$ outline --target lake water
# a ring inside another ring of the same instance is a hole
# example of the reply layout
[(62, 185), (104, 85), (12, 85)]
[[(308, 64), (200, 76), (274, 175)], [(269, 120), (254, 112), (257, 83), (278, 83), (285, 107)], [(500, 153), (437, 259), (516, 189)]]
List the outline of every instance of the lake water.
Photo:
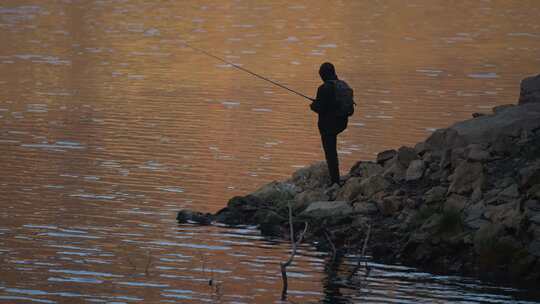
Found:
[[(230, 197), (249, 193), (267, 182), (284, 179), (301, 167), (323, 159), (314, 113), (310, 112), (306, 100), (183, 46), (185, 41), (311, 96), (319, 85), (318, 66), (326, 60), (335, 63), (339, 75), (355, 89), (357, 112), (338, 141), (342, 172), (359, 160), (372, 160), (379, 151), (420, 142), (434, 130), (469, 117), (474, 112), (489, 112), (493, 106), (516, 102), (521, 78), (540, 72), (540, 1), (449, 1), (435, 0), (387, 1), (69, 1), (6, 1), (0, 3), (0, 303), (271, 303), (280, 301), (281, 283), (279, 264), (288, 258), (289, 244), (263, 238), (254, 227), (235, 228), (176, 225), (175, 213), (183, 207), (212, 213), (224, 207)], [(290, 302), (366, 303), (540, 303), (540, 295), (533, 291), (496, 285), (469, 278), (434, 275), (398, 265), (370, 263), (372, 270), (367, 280), (360, 273), (350, 281), (343, 279), (358, 257), (347, 256), (337, 270), (328, 267), (328, 256), (304, 244), (289, 272)]]

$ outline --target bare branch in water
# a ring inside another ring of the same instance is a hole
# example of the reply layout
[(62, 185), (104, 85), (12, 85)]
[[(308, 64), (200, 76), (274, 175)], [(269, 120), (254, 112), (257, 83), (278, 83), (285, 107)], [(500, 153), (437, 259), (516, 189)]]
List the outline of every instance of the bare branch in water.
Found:
[(334, 262), (336, 257), (337, 251), (335, 246), (326, 230), (324, 230), (325, 237), (327, 241), (330, 245), (332, 249), (332, 255), (331, 262)]
[(286, 268), (291, 264), (293, 260), (297, 250), (297, 246), (301, 243), (308, 229), (308, 224), (309, 223), (305, 222), (305, 226), (303, 231), (300, 235), (297, 241), (295, 241), (294, 236), (293, 218), (292, 213), (292, 209), (289, 201), (288, 205), (289, 215), (290, 242), (291, 241), (292, 250), (291, 254), (289, 258), (285, 263), (281, 263), (281, 271), (283, 283), (282, 294), (281, 299), (286, 300), (287, 295), (288, 283), (286, 271)]
[(348, 277), (349, 281), (355, 273), (361, 268), (363, 259), (365, 262), (364, 266), (365, 268), (365, 277), (369, 276), (370, 269), (368, 265), (367, 261), (365, 258), (365, 254), (369, 240), (371, 231), (371, 225), (368, 225), (368, 227), (361, 252), (361, 254), (358, 260), (358, 264), (355, 267), (350, 273)]

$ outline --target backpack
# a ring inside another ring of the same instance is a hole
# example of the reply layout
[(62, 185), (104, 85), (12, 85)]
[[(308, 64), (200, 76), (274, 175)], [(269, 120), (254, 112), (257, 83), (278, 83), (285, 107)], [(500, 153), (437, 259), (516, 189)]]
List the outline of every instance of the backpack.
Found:
[(353, 99), (353, 90), (345, 81), (341, 80), (333, 80), (335, 91), (335, 98), (338, 105), (336, 112), (336, 116), (341, 117), (348, 117), (353, 115), (354, 111), (354, 107), (356, 104)]

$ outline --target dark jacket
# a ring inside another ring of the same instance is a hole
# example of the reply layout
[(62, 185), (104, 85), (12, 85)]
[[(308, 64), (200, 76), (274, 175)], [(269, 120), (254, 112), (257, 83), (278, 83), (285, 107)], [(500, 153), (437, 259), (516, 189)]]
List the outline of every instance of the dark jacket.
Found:
[(314, 102), (310, 105), (311, 110), (318, 113), (318, 126), (319, 130), (322, 135), (336, 135), (342, 132), (347, 127), (348, 117), (339, 117), (336, 115), (337, 107), (335, 96), (335, 83), (331, 80), (337, 80), (337, 76), (333, 75), (326, 78), (324, 83), (318, 87), (316, 98)]

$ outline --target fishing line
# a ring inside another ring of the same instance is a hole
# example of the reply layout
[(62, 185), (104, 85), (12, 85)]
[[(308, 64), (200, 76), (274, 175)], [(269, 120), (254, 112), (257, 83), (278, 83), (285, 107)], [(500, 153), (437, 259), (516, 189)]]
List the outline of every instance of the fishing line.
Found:
[(191, 49), (223, 62), (233, 67), (248, 73), (254, 76), (271, 83), (298, 95), (307, 99), (311, 101), (315, 100), (301, 93), (287, 87), (283, 85), (265, 77), (251, 71), (238, 65), (228, 61), (222, 58), (208, 52), (204, 50), (193, 46), (183, 41), (181, 41), (182, 44)]

